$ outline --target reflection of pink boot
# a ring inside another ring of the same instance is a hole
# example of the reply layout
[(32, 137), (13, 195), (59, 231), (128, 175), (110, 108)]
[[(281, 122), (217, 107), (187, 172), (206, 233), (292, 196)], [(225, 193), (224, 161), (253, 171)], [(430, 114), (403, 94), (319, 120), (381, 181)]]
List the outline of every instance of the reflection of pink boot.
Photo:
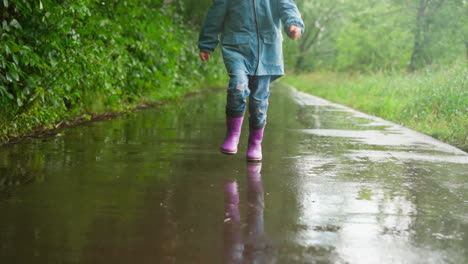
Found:
[(262, 151), (261, 144), (263, 136), (264, 128), (256, 129), (250, 128), (250, 131), (248, 145), (247, 160), (250, 161), (261, 161), (262, 159)]
[(247, 163), (248, 175), (248, 195), (249, 207), (253, 207), (262, 208), (264, 207), (263, 196), (263, 189), (261, 172), (262, 164), (263, 163), (259, 162), (254, 163)]
[(226, 119), (227, 130), (226, 135), (224, 142), (221, 147), (221, 152), (227, 154), (236, 154), (240, 136), (243, 119), (243, 117), (233, 117), (227, 116)]
[(225, 198), (224, 203), (225, 207), (224, 212), (225, 213), (224, 220), (224, 255), (223, 253), (224, 263), (228, 264), (241, 263), (245, 263), (243, 260), (244, 245), (242, 242), (242, 236), (240, 220), (240, 215), (238, 206), (239, 202), (239, 195), (237, 183), (234, 181), (230, 181), (225, 184), (224, 188), (224, 192)]
[[(260, 162), (258, 163), (248, 163), (247, 166), (248, 176), (248, 180), (249, 184), (253, 182), (257, 183), (260, 182), (261, 182), (261, 173), (262, 163)], [(256, 185), (255, 183), (254, 185)]]
[[(266, 244), (264, 234), (264, 200), (261, 173), (261, 163), (257, 162), (256, 163), (251, 162), (247, 163), (248, 169), (248, 200), (247, 223), (246, 242), (244, 255), (249, 256), (249, 260), (254, 260), (259, 255), (265, 254)], [(245, 263), (256, 263), (256, 261), (249, 261)]]
[(225, 205), (225, 218), (228, 219), (233, 222), (239, 222), (240, 220), (240, 215), (238, 207), (239, 201), (239, 196), (237, 182), (233, 181), (229, 181), (224, 185), (225, 199), (224, 203)]

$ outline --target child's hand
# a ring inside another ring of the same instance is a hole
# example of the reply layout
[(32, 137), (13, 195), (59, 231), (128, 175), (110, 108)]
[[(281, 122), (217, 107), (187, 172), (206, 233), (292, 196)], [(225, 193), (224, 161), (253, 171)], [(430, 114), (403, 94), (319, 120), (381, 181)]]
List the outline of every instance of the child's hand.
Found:
[(200, 52), (199, 55), (202, 61), (206, 61), (210, 59), (210, 53), (204, 52)]
[(290, 35), (291, 39), (296, 40), (300, 38), (302, 33), (302, 32), (301, 28), (295, 25), (291, 25), (289, 29), (289, 37)]

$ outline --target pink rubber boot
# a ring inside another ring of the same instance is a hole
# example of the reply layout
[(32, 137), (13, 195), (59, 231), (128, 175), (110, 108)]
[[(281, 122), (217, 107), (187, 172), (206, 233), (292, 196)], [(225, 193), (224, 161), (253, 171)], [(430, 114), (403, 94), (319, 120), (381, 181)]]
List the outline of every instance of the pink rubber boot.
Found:
[(247, 160), (250, 161), (257, 161), (257, 162), (262, 160), (262, 150), (261, 146), (262, 138), (263, 138), (264, 128), (256, 129), (250, 128), (249, 140), (248, 143)]
[(221, 147), (221, 152), (225, 154), (236, 154), (240, 136), (243, 119), (243, 117), (231, 117), (227, 116), (226, 119), (227, 128), (226, 137)]

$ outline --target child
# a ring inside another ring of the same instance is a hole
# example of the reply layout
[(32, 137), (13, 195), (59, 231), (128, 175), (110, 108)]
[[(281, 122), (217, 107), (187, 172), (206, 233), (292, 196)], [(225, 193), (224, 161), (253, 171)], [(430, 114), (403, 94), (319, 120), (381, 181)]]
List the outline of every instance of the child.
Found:
[(210, 8), (199, 36), (200, 57), (202, 61), (207, 61), (219, 42), (219, 34), (221, 34), (221, 43), (224, 62), (230, 78), (229, 86), (227, 90), (226, 120), (227, 124), (227, 131), (225, 140), (221, 147), (221, 151), (226, 154), (236, 154), (243, 118), (246, 106), (246, 99), (250, 94), (249, 103), (249, 121), (250, 133), (248, 143), (247, 160), (252, 161), (262, 161), (261, 143), (266, 122), (270, 82), (284, 75), (282, 48), (282, 36), (280, 27), (281, 21), (288, 36), (295, 40), (303, 34), (304, 26), (300, 14), (293, 0), (214, 0)]

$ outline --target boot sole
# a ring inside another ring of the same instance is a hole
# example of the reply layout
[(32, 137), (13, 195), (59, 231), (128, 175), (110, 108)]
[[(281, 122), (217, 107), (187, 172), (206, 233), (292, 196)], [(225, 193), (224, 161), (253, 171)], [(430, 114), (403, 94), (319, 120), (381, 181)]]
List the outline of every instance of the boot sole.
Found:
[(250, 162), (261, 162), (262, 160), (263, 159), (259, 159), (247, 158), (247, 161)]
[(227, 151), (223, 149), (219, 150), (221, 151), (221, 153), (228, 155), (233, 155), (237, 153), (237, 151), (233, 152), (231, 151)]

